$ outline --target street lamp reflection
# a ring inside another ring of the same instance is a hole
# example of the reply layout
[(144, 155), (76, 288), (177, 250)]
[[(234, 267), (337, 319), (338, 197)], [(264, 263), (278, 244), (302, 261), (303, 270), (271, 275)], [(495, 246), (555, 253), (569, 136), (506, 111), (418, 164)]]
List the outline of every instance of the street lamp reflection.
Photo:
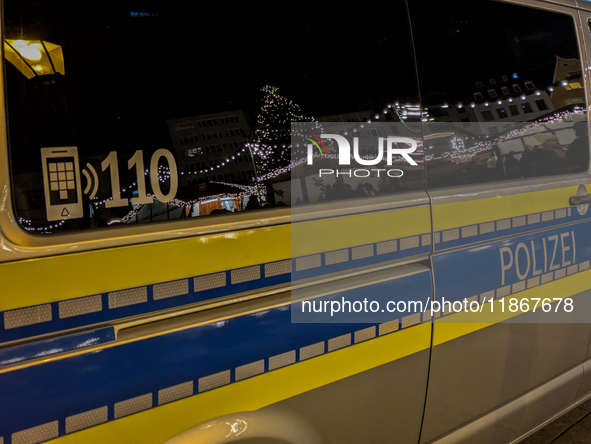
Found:
[(40, 40), (6, 39), (4, 44), (5, 58), (12, 64), (24, 75), (29, 79), (38, 76), (56, 74), (65, 75), (63, 51), (61, 45)]

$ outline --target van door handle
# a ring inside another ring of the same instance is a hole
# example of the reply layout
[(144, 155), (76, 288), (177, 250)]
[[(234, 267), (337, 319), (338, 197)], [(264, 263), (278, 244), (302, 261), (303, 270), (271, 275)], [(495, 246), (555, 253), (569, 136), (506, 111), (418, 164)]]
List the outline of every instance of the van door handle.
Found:
[(591, 204), (591, 195), (586, 195), (584, 196), (571, 196), (569, 199), (569, 203), (571, 206), (575, 206), (587, 204)]

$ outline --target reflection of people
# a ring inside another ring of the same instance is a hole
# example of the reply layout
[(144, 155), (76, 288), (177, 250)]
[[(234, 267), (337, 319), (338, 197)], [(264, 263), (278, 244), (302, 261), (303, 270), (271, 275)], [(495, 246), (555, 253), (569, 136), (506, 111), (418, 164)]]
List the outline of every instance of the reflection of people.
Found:
[(255, 195), (250, 195), (249, 198), (248, 202), (245, 209), (246, 210), (260, 209), (261, 207), (257, 198)]
[(345, 183), (343, 177), (336, 177), (335, 182), (332, 187), (332, 191), (333, 199), (344, 199), (354, 197), (355, 193), (349, 184)]
[(545, 175), (562, 172), (560, 171), (564, 169), (564, 161), (565, 153), (560, 145), (556, 136), (555, 135), (541, 134), (536, 134), (535, 139), (542, 143), (541, 145), (537, 145), (533, 152), (536, 154), (536, 175)]
[(589, 165), (589, 144), (587, 128), (587, 122), (583, 123), (576, 123), (574, 129), (576, 138), (569, 146), (566, 155), (567, 163), (569, 167), (582, 171), (586, 171)]
[(486, 166), (489, 170), (490, 169), (496, 168), (497, 164), (497, 158), (495, 154), (493, 153), (492, 152), (486, 162)]
[(369, 196), (369, 194), (364, 184), (363, 183), (359, 183), (356, 189), (356, 192), (357, 196), (362, 197)]
[(383, 194), (399, 192), (404, 190), (400, 177), (389, 177), (385, 178), (379, 180), (378, 185), (379, 189), (378, 194)]
[[(97, 228), (98, 226), (97, 219), (95, 214), (95, 210), (92, 203), (90, 203), (89, 206), (90, 218), (91, 224), (91, 228)], [(136, 215), (136, 219), (138, 219), (139, 216)]]
[(326, 184), (325, 187), (324, 200), (326, 201), (333, 200), (334, 198), (331, 185), (330, 184)]
[(395, 192), (404, 191), (404, 187), (402, 184), (401, 178), (399, 177), (389, 177), (389, 192), (391, 193)]
[(382, 178), (378, 182), (378, 194), (384, 194), (388, 193), (388, 184), (387, 180)]
[(528, 145), (522, 153), (520, 161), (519, 160), (521, 171), (523, 177), (530, 177), (535, 175), (535, 169), (536, 153), (534, 150), (534, 146)]
[(503, 165), (505, 174), (507, 178), (511, 179), (520, 178), (522, 174), (521, 173), (520, 163), (514, 156), (515, 153), (512, 151), (505, 156)]
[(476, 160), (472, 160), (465, 164), (465, 171), (464, 169), (466, 179), (465, 182), (469, 183), (473, 183), (478, 182), (482, 180), (481, 167), (479, 164), (479, 157), (477, 157)]
[(561, 159), (565, 157), (565, 152), (560, 144), (556, 135), (552, 134), (541, 133), (534, 135), (535, 139), (539, 141), (545, 150), (553, 153), (557, 158)]

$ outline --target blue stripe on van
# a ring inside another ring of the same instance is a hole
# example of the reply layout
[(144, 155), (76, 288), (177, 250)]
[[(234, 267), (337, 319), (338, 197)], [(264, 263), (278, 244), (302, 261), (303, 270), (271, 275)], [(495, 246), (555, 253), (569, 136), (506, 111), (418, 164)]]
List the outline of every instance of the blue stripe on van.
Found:
[[(7, 329), (6, 314), (17, 310), (6, 311), (1, 313), (4, 320), (0, 329), (0, 344), (80, 327), (107, 323), (116, 320), (215, 299), (221, 297), (264, 288), (276, 285), (289, 283), (290, 281), (313, 277), (412, 256), (429, 253), (431, 249), (430, 233), (411, 237), (419, 243), (411, 248), (400, 249), (400, 241), (411, 238), (396, 239), (389, 241), (343, 249), (348, 251), (348, 261), (327, 265), (326, 256), (332, 252), (319, 253), (319, 265), (298, 272), (298, 258), (291, 259), (293, 272), (289, 273), (289, 268), (280, 274), (273, 275), (267, 271), (269, 266), (278, 265), (285, 261), (279, 261), (242, 268), (247, 269), (259, 267), (260, 277), (246, 282), (232, 283), (232, 273), (242, 269), (228, 270), (217, 273), (186, 278), (188, 282), (188, 291), (182, 295), (160, 299), (154, 299), (155, 287), (167, 283), (158, 283), (146, 286), (147, 297), (146, 302), (109, 309), (109, 292), (96, 295), (101, 298), (100, 311), (68, 317), (60, 317), (60, 306), (70, 301), (78, 301), (80, 298), (43, 305), (51, 305), (51, 320)], [(217, 288), (202, 290), (195, 288), (193, 282), (194, 278), (207, 278), (220, 274), (225, 273), (225, 284)], [(372, 247), (372, 256), (355, 259), (353, 249)], [(391, 252), (386, 248), (382, 254), (380, 245), (396, 242), (397, 250)], [(120, 289), (123, 291), (132, 289)]]
[[(434, 255), (433, 259), (433, 270), (438, 299), (444, 298), (451, 301), (455, 301), (492, 292), (493, 296), (512, 294), (522, 290), (589, 269), (591, 260), (591, 220), (580, 223), (515, 237), (491, 243)], [(544, 255), (544, 238), (546, 242), (546, 259)], [(513, 265), (508, 267), (512, 256)], [(576, 242), (573, 250), (573, 235)], [(564, 246), (564, 264), (563, 261), (563, 244)], [(517, 260), (518, 268), (514, 265)]]
[[(307, 358), (301, 354), (301, 347), (322, 343), (320, 354), (328, 353), (328, 340), (351, 333), (351, 345), (355, 343), (355, 332), (373, 327), (373, 337), (379, 336), (380, 331), (377, 323), (354, 324), (346, 323), (291, 323), (291, 305), (279, 307), (120, 345), (109, 347), (0, 374), (0, 385), (2, 392), (0, 399), (0, 434), (6, 441), (13, 433), (54, 421), (59, 421), (59, 435), (65, 434), (65, 421), (67, 417), (103, 407), (108, 407), (108, 420), (114, 420), (114, 403), (151, 393), (154, 407), (158, 405), (158, 391), (193, 380), (192, 395), (200, 392), (200, 378), (229, 370), (228, 384), (236, 381), (236, 367), (264, 360), (263, 372), (270, 372), (271, 358), (293, 350), (293, 363)], [(429, 297), (431, 290), (431, 273), (425, 272), (391, 281), (391, 290), (395, 290), (399, 298)], [(414, 292), (401, 294), (403, 288), (422, 288), (424, 294), (418, 295)], [(404, 327), (400, 322), (396, 330)], [(373, 285), (365, 288), (371, 292)]]
[(50, 355), (107, 343), (116, 340), (115, 335), (114, 326), (103, 328), (45, 340), (4, 349), (0, 349), (0, 366), (8, 365)]

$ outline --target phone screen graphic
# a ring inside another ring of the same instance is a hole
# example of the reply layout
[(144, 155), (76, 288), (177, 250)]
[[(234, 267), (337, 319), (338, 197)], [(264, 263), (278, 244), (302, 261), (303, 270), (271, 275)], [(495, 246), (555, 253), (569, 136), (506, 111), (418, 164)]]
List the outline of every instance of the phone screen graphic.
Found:
[(78, 158), (77, 147), (62, 147), (58, 148), (41, 148), (43, 171), (44, 185), (47, 219), (49, 221), (62, 220), (70, 218), (78, 218), (83, 217), (83, 211), (81, 194), (80, 177)]

